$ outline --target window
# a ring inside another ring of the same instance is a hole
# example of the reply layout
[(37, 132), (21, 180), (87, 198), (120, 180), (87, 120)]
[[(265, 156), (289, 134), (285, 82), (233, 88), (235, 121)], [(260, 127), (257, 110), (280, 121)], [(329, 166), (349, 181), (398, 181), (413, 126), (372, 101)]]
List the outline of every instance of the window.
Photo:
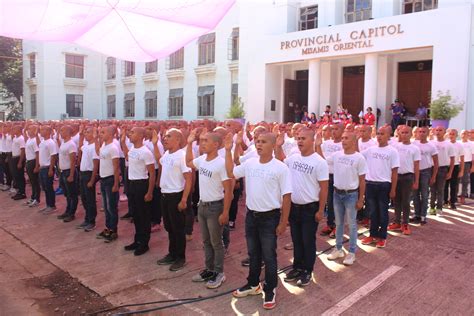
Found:
[(366, 20), (370, 19), (372, 16), (372, 0), (347, 0), (346, 5), (346, 22), (348, 23)]
[(31, 117), (36, 117), (37, 115), (37, 103), (36, 94), (31, 94), (30, 98), (31, 110)]
[(236, 83), (234, 84), (232, 84), (231, 89), (231, 105), (233, 105), (236, 101), (238, 98), (238, 84)]
[(145, 94), (145, 117), (148, 118), (156, 118), (157, 116), (157, 91), (146, 91)]
[(76, 55), (66, 54), (66, 77), (68, 78), (72, 78), (83, 79), (84, 77), (84, 56)]
[(117, 78), (116, 77), (116, 58), (112, 57), (108, 57), (106, 62), (107, 68), (107, 78), (108, 80)]
[(178, 69), (182, 69), (184, 66), (184, 47), (171, 54), (168, 59), (168, 68), (169, 70)]
[(66, 97), (66, 111), (69, 117), (82, 117), (83, 115), (83, 95), (75, 94), (67, 94)]
[(183, 90), (182, 88), (180, 89), (170, 89), (169, 94), (169, 103), (168, 116), (171, 117), (179, 117), (183, 116)]
[(124, 117), (134, 117), (135, 115), (135, 94), (133, 93), (126, 93), (124, 96)]
[(153, 73), (157, 72), (158, 62), (156, 59), (155, 61), (149, 62), (148, 61), (145, 65), (145, 72), (148, 73)]
[(213, 64), (215, 61), (215, 33), (210, 33), (212, 34), (207, 34), (200, 37), (198, 41), (199, 47), (198, 65)]
[(108, 95), (107, 98), (107, 117), (110, 118), (115, 118), (116, 116), (116, 96), (114, 95)]
[(135, 74), (135, 62), (127, 61), (125, 61), (124, 64), (124, 77), (134, 76)]
[(29, 55), (30, 73), (30, 78), (35, 78), (36, 76), (36, 54), (31, 54)]
[(240, 59), (239, 58), (239, 28), (234, 28), (229, 39), (229, 60), (233, 60), (232, 61)]
[(203, 87), (198, 87), (198, 116), (214, 116), (214, 86), (201, 86)]
[(318, 6), (316, 5), (317, 6), (313, 6), (302, 8), (300, 10), (299, 29), (300, 31), (305, 30), (314, 29), (318, 27)]
[(438, 7), (438, 0), (404, 0), (403, 3), (403, 14), (407, 14), (417, 12), (435, 9)]

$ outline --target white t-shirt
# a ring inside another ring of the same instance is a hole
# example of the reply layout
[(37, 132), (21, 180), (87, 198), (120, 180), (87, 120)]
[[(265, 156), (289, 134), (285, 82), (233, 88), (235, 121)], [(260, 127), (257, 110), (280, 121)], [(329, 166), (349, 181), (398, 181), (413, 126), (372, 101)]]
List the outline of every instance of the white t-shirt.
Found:
[(117, 146), (114, 142), (112, 142), (106, 146), (105, 142), (100, 149), (99, 153), (100, 161), (99, 170), (99, 174), (101, 178), (105, 178), (114, 175), (114, 170), (113, 159), (117, 159), (120, 158), (119, 153)]
[(15, 136), (12, 141), (12, 155), (13, 157), (17, 157), (20, 156), (22, 147), (23, 148), (25, 148), (25, 141), (23, 136), (21, 135), (17, 137)]
[(128, 176), (129, 180), (142, 180), (150, 178), (148, 174), (147, 166), (155, 164), (155, 160), (154, 156), (150, 150), (145, 146), (141, 146), (140, 148), (136, 148), (132, 146), (128, 153), (128, 163), (129, 161), (128, 170)]
[(199, 188), (200, 200), (204, 202), (209, 202), (222, 200), (224, 197), (224, 188), (222, 182), (229, 179), (225, 167), (225, 160), (218, 156), (211, 161), (207, 161), (207, 155), (205, 154), (193, 160), (193, 164), (198, 171), (199, 177)]
[(40, 151), (39, 150), (37, 143), (36, 138), (28, 138), (25, 145), (25, 156), (27, 161), (33, 160), (36, 159), (36, 152)]
[(431, 142), (423, 143), (417, 140), (416, 140), (412, 143), (415, 145), (419, 148), (421, 156), (420, 165), (420, 170), (422, 170), (433, 167), (434, 163), (433, 162), (433, 156), (438, 155), (438, 152), (436, 148)]
[(350, 154), (345, 154), (342, 150), (332, 155), (330, 159), (327, 160), (329, 165), (332, 165), (334, 169), (334, 187), (340, 190), (354, 190), (359, 188), (359, 176), (367, 174), (367, 165), (366, 161), (364, 157), (361, 153), (357, 152)]
[(40, 167), (49, 167), (51, 163), (51, 156), (55, 155), (58, 153), (57, 149), (57, 145), (55, 141), (50, 138), (47, 139), (42, 141), (39, 145), (39, 163)]
[(300, 151), (297, 144), (297, 140), (294, 138), (286, 137), (286, 138), (283, 145), (282, 146), (283, 151), (286, 157), (288, 157), (294, 154), (299, 153), (300, 153)]
[(414, 161), (421, 161), (421, 154), (419, 149), (416, 145), (412, 144), (408, 144), (398, 143), (395, 147), (399, 153), (400, 165), (398, 170), (398, 174), (414, 173)]
[(81, 158), (80, 167), (80, 171), (93, 171), (94, 165), (93, 160), (95, 159), (99, 159), (99, 157), (96, 152), (95, 146), (95, 142), (90, 144), (84, 144), (81, 148), (82, 155)]
[(453, 147), (454, 147), (455, 157), (454, 165), (459, 165), (460, 163), (460, 157), (463, 156), (464, 156), (464, 146), (459, 142), (456, 142), (452, 143)]
[(12, 152), (12, 135), (8, 134), (6, 135), (5, 135), (4, 152), (8, 153), (11, 152)]
[[(321, 144), (321, 149), (325, 159), (329, 158), (335, 153), (343, 150), (342, 146), (342, 142), (335, 143), (334, 140), (330, 139), (330, 140), (323, 141), (322, 146)], [(334, 171), (332, 166), (329, 166), (329, 174), (333, 174)]]
[(185, 179), (183, 174), (186, 173), (191, 172), (190, 168), (186, 166), (185, 157), (185, 152), (182, 148), (173, 153), (171, 153), (167, 150), (160, 159), (160, 163), (162, 167), (160, 182), (161, 191), (164, 193), (175, 193), (183, 191), (185, 186)]
[[(155, 158), (154, 153), (154, 146), (152, 142), (153, 141), (148, 140), (144, 140), (143, 143), (143, 145), (147, 147), (152, 154), (153, 155), (154, 165), (155, 170), (159, 168), (159, 165)], [(159, 143), (158, 141), (157, 145), (160, 152), (161, 155), (161, 152), (159, 148)]]
[(389, 145), (382, 147), (377, 146), (375, 147), (371, 147), (362, 152), (362, 153), (366, 159), (368, 170), (366, 177), (366, 181), (383, 182), (391, 182), (391, 176), (393, 168), (398, 168), (400, 165), (399, 155), (396, 149)]
[(315, 153), (309, 156), (303, 156), (300, 154), (294, 154), (284, 160), (285, 163), (288, 167), (291, 175), (292, 191), (291, 199), (293, 203), (302, 205), (319, 201), (319, 196), (320, 190), (319, 181), (326, 181), (329, 179), (328, 164), (319, 154)]
[(0, 135), (0, 153), (1, 153), (5, 152), (4, 148), (5, 144), (5, 140), (6, 140), (4, 135)]
[(450, 166), (450, 158), (455, 156), (455, 152), (453, 147), (449, 140), (440, 141), (436, 140), (431, 140), (432, 143), (436, 148), (438, 152), (439, 166), (441, 167)]
[(474, 145), (472, 142), (468, 141), (466, 142), (461, 142), (462, 146), (463, 144), (464, 152), (464, 162), (471, 162), (474, 149)]
[(114, 138), (113, 141), (113, 142), (117, 147), (119, 154), (119, 158), (125, 158), (125, 156), (121, 147), (120, 143), (118, 139)]
[(363, 142), (362, 139), (358, 139), (358, 144), (359, 152), (361, 152), (369, 148), (374, 146), (378, 146), (378, 144), (376, 140), (372, 138), (370, 138), (367, 142)]
[(71, 138), (74, 142), (76, 146), (76, 148), (80, 148), (79, 147), (80, 134), (78, 133), (71, 137)]
[(246, 204), (249, 209), (255, 211), (263, 212), (281, 208), (282, 204), (282, 198), (284, 194), (292, 193), (291, 178), (288, 167), (282, 162), (274, 158), (269, 162), (264, 164), (260, 163), (259, 158), (253, 158), (234, 168), (234, 174), (236, 178), (245, 177), (246, 197)]
[(62, 143), (59, 149), (59, 168), (62, 170), (66, 170), (71, 169), (71, 165), (70, 156), (71, 153), (77, 154), (77, 148), (73, 140), (71, 138), (69, 141), (65, 142)]

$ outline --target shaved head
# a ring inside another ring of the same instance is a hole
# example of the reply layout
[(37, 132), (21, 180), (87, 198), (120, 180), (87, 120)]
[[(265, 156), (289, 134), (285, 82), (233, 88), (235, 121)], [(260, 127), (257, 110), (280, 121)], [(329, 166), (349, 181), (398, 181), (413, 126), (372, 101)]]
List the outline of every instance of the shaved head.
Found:
[(277, 144), (276, 143), (276, 137), (273, 133), (267, 132), (260, 134), (259, 138), (262, 138), (268, 141), (273, 145)]

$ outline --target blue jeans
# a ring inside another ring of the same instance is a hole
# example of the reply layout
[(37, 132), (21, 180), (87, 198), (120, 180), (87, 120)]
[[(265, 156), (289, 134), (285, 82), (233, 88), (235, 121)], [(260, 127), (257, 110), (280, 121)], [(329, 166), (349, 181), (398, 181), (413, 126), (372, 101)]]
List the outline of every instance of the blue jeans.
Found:
[(74, 172), (74, 177), (72, 182), (68, 182), (67, 179), (70, 174), (70, 169), (62, 170), (62, 171), (60, 176), (64, 185), (64, 194), (67, 201), (67, 205), (65, 213), (70, 216), (74, 216), (77, 209), (78, 201), (78, 177), (77, 172)]
[(265, 279), (264, 292), (270, 292), (278, 285), (277, 267), (277, 252), (276, 254), (277, 242), (276, 229), (280, 220), (280, 210), (275, 210), (260, 213), (248, 210), (246, 215), (245, 224), (245, 232), (248, 251), (250, 259), (249, 274), (247, 279), (250, 286), (257, 286), (259, 282), (262, 258), (265, 264)]
[(389, 202), (389, 195), (391, 187), (391, 182), (379, 182), (367, 181), (366, 190), (366, 205), (369, 212), (371, 221), (370, 224), (370, 236), (376, 238), (387, 239), (387, 229), (389, 218), (388, 212)]
[(114, 176), (109, 176), (101, 179), (100, 187), (101, 191), (103, 207), (105, 211), (105, 216), (106, 220), (105, 227), (112, 231), (117, 232), (118, 220), (118, 208), (119, 192), (111, 192), (114, 184)]
[(308, 273), (312, 273), (316, 257), (316, 232), (318, 227), (318, 223), (315, 219), (315, 215), (319, 208), (319, 201), (307, 204), (301, 205), (293, 204), (292, 202), (289, 216), (289, 220), (293, 245), (294, 260), (293, 261), (293, 269), (302, 270), (306, 271)]
[(357, 191), (349, 193), (339, 193), (335, 191), (333, 201), (334, 199), (334, 207), (336, 223), (336, 246), (338, 250), (342, 249), (344, 229), (344, 219), (347, 218), (347, 222), (349, 227), (349, 234), (350, 238), (349, 245), (349, 252), (355, 253), (357, 246), (357, 242), (358, 230), (356, 216), (357, 218), (357, 212), (356, 205), (358, 198), (359, 193)]
[(40, 179), (40, 183), (43, 191), (45, 192), (46, 206), (49, 207), (55, 207), (55, 194), (53, 186), (54, 174), (54, 170), (53, 172), (53, 176), (49, 177), (48, 175), (49, 169), (49, 167), (43, 167), (45, 168), (40, 168), (39, 175)]
[(414, 191), (414, 202), (415, 216), (420, 217), (426, 217), (427, 213), (428, 204), (429, 190), (429, 184), (432, 174), (432, 168), (428, 168), (420, 170), (419, 181), (419, 189)]

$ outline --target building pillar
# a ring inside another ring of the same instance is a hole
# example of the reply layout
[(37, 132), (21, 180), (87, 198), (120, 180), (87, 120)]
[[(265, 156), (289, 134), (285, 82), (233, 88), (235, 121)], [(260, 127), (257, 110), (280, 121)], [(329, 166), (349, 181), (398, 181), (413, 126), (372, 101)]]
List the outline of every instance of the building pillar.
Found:
[(377, 106), (377, 95), (378, 73), (378, 54), (365, 54), (365, 64), (364, 87), (364, 102), (363, 107), (364, 111), (369, 106), (376, 110)]
[(308, 114), (313, 112), (318, 115), (319, 110), (320, 94), (320, 59), (313, 59), (309, 61), (308, 78)]

